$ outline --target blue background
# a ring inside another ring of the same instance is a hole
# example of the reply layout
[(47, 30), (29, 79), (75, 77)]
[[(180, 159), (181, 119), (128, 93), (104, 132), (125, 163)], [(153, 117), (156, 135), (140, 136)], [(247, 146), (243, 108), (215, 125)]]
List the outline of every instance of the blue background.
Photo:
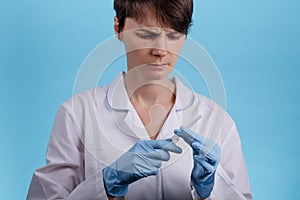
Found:
[[(300, 178), (300, 135), (300, 89), (299, 85), (300, 69), (300, 28), (299, 24), (300, 0), (257, 0), (249, 1), (235, 0), (219, 1), (215, 0), (203, 1), (195, 0), (194, 25), (190, 36), (204, 46), (218, 66), (223, 78), (227, 93), (227, 109), (236, 122), (242, 139), (243, 149), (249, 172), (254, 199), (300, 199), (298, 189)], [(2, 0), (0, 4), (0, 131), (1, 135), (0, 144), (0, 189), (1, 199), (25, 199), (33, 171), (45, 164), (45, 154), (56, 111), (60, 104), (72, 96), (73, 85), (77, 71), (83, 60), (95, 46), (113, 34), (113, 18), (112, 1), (45, 0), (7, 1)], [(111, 78), (120, 69), (110, 73)]]

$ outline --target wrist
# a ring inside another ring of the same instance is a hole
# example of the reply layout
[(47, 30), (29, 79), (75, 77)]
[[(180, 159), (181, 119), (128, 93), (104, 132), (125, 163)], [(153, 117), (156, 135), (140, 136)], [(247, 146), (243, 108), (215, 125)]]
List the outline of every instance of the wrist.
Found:
[(107, 199), (110, 200), (114, 200), (116, 198), (107, 194)]
[(124, 184), (118, 177), (118, 175), (116, 170), (108, 166), (109, 167), (105, 167), (102, 171), (103, 177), (103, 181), (106, 192), (108, 197), (113, 197), (111, 198), (123, 196), (128, 192), (128, 184)]
[(214, 177), (215, 179), (214, 172), (209, 178), (204, 181), (198, 180), (200, 179), (195, 179), (192, 175), (191, 179), (191, 183), (192, 185), (195, 189), (197, 193), (200, 198), (201, 199), (205, 199), (209, 197), (213, 189), (214, 185)]

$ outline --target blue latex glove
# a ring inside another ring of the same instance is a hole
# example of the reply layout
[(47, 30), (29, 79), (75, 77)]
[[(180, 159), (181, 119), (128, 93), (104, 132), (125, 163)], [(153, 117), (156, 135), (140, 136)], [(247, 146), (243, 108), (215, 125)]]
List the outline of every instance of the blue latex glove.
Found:
[(182, 149), (174, 144), (170, 139), (166, 140), (147, 140), (141, 141), (137, 143), (113, 163), (109, 166), (104, 168), (102, 172), (103, 174), (103, 179), (106, 191), (109, 195), (116, 197), (123, 196), (127, 193), (129, 184), (134, 182), (142, 178), (152, 175), (156, 175), (158, 171), (162, 164), (162, 161), (168, 161), (170, 158), (169, 152), (180, 153), (182, 152)]
[(175, 130), (174, 133), (178, 136), (182, 138), (192, 147), (193, 151), (194, 166), (192, 172), (191, 177), (191, 181), (193, 185), (200, 197), (204, 199), (210, 196), (212, 190), (214, 185), (215, 172), (220, 160), (220, 147), (211, 140), (207, 139), (200, 135), (185, 127), (181, 126), (180, 129)]

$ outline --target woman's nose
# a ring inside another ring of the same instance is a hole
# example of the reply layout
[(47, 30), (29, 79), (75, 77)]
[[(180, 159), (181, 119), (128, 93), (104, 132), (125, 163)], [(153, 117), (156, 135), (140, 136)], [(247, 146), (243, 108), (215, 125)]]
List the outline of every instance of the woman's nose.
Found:
[(153, 48), (152, 51), (152, 55), (162, 57), (166, 56), (167, 52), (167, 50), (165, 49)]
[(166, 42), (164, 37), (160, 37), (156, 39), (152, 49), (152, 54), (155, 56), (164, 57), (167, 53), (166, 45), (165, 42)]

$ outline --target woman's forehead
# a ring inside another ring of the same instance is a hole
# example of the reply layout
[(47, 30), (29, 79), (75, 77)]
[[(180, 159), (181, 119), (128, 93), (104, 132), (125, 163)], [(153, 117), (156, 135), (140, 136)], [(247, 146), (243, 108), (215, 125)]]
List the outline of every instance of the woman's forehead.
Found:
[(125, 23), (125, 27), (123, 28), (128, 29), (126, 28), (130, 29), (145, 30), (149, 30), (153, 32), (160, 32), (163, 30), (167, 32), (177, 32), (177, 31), (173, 29), (168, 27), (163, 27), (161, 24), (160, 25), (154, 17), (151, 21), (149, 18), (146, 21), (145, 19), (137, 20), (133, 18), (126, 18)]

